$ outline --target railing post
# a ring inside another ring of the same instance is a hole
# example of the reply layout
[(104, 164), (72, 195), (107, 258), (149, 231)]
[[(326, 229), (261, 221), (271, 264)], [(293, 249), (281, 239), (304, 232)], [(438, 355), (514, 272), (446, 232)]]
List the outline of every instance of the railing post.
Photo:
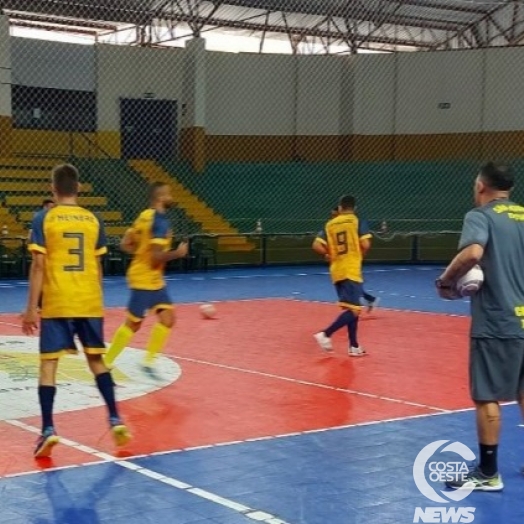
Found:
[(411, 249), (411, 262), (416, 263), (414, 262), (419, 262), (419, 257), (420, 239), (418, 234), (414, 234), (412, 238)]
[(267, 264), (267, 235), (263, 233), (262, 233), (260, 238), (261, 242), (261, 263), (264, 268)]

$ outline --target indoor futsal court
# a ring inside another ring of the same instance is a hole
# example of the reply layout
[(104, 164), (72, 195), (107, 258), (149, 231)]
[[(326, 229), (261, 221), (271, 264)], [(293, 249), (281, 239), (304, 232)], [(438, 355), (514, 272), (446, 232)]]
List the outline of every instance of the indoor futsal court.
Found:
[[(366, 271), (367, 288), (381, 298), (381, 307), (371, 314), (363, 313), (360, 337), (370, 356), (351, 359), (345, 353), (345, 333), (335, 337), (335, 355), (322, 354), (311, 335), (336, 314), (333, 291), (324, 267), (225, 270), (169, 276), (169, 287), (178, 304), (178, 325), (161, 360), (161, 382), (145, 378), (137, 368), (148, 330), (141, 331), (117, 363), (116, 380), (123, 413), (135, 439), (117, 456), (106, 427), (106, 412), (80, 357), (67, 357), (61, 362), (56, 423), (61, 440), (49, 462), (36, 462), (31, 455), (40, 424), (35, 382), (37, 367), (36, 340), (22, 336), (18, 325), (27, 287), (26, 281), (1, 282), (2, 306), (0, 349), (0, 476), (1, 524), (95, 524), (100, 523), (231, 524), (261, 522), (269, 524), (400, 524), (413, 522), (416, 506), (475, 507), (475, 523), (516, 523), (523, 522), (522, 431), (516, 406), (506, 406), (500, 460), (506, 488), (502, 493), (472, 493), (465, 502), (440, 504), (429, 501), (418, 491), (413, 478), (413, 462), (421, 449), (434, 440), (461, 441), (476, 452), (474, 418), (467, 390), (467, 301), (445, 302), (437, 298), (432, 285), (441, 268), (426, 266), (369, 266)], [(122, 277), (106, 278), (106, 335), (108, 339), (122, 320), (127, 293)], [(207, 321), (200, 316), (199, 303), (216, 301), (218, 317)], [(432, 483), (437, 493), (443, 487)]]

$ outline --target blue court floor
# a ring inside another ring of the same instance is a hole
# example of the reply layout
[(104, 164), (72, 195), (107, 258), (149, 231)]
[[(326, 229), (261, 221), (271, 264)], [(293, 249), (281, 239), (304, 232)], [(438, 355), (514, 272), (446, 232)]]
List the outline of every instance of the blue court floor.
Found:
[[(420, 494), (413, 482), (412, 469), (418, 451), (426, 444), (438, 438), (462, 442), (474, 448), (472, 412), (453, 414), (326, 431), (185, 451), (22, 476), (0, 480), (0, 499), (2, 503), (1, 524), (38, 524), (153, 523), (158, 524), (282, 522), (308, 524), (400, 524), (413, 522), (415, 508), (436, 506)], [(522, 428), (517, 428), (518, 416), (515, 406), (505, 408), (506, 429), (502, 443), (501, 469), (506, 486), (504, 493), (473, 493), (467, 499), (467, 506), (476, 508), (474, 522), (485, 524), (497, 523), (516, 524), (524, 521), (524, 479), (518, 469), (522, 460)], [(461, 507), (456, 503), (444, 507)]]
[[(242, 441), (118, 458), (87, 449), (97, 459), (91, 464), (70, 466), (39, 472), (32, 470), (3, 477), (0, 470), (0, 524), (191, 524), (233, 524), (262, 522), (270, 524), (400, 524), (416, 522), (416, 508), (429, 509), (427, 522), (473, 522), (477, 524), (521, 524), (524, 520), (524, 478), (519, 467), (524, 464), (524, 428), (520, 427), (520, 416), (516, 405), (504, 406), (504, 427), (499, 455), (501, 472), (506, 486), (502, 493), (473, 493), (460, 503), (450, 500), (440, 482), (428, 482), (445, 501), (438, 504), (423, 496), (416, 486), (413, 475), (414, 462), (421, 449), (437, 439), (463, 443), (476, 453), (474, 412), (468, 409), (455, 411), (447, 409), (404, 417), (380, 418), (369, 423), (357, 423)], [(169, 287), (174, 299), (181, 303), (233, 301), (263, 298), (286, 298), (309, 302), (331, 302), (335, 299), (326, 270), (321, 267), (288, 267), (284, 268), (227, 270), (168, 276)], [(437, 321), (449, 315), (468, 315), (467, 301), (443, 302), (435, 296), (433, 282), (442, 269), (437, 267), (369, 266), (365, 273), (367, 291), (381, 297), (380, 307), (394, 310), (435, 313)], [(0, 313), (21, 312), (25, 300), (26, 282), (0, 281)], [(107, 308), (123, 307), (128, 296), (123, 278), (106, 278), (105, 283)], [(433, 460), (445, 462), (463, 460), (451, 452), (438, 452)], [(354, 405), (366, 400), (357, 394), (353, 399)], [(445, 376), (447, 363), (443, 360), (440, 373)], [(475, 509), (468, 515), (459, 511), (466, 507)], [(379, 317), (373, 324), (374, 329), (381, 330)], [(453, 388), (453, 384), (443, 380), (443, 387)], [(176, 423), (169, 431), (177, 432)]]
[[(290, 298), (308, 300), (333, 302), (336, 298), (330, 282), (327, 269), (320, 266), (298, 266), (294, 267), (272, 267), (261, 269), (232, 269), (211, 271), (204, 273), (171, 274), (167, 278), (170, 291), (177, 302), (193, 302), (235, 300), (262, 298)], [(380, 299), (383, 307), (441, 313), (466, 315), (468, 311), (468, 301), (443, 302), (435, 295), (433, 283), (443, 270), (435, 266), (370, 266), (365, 269), (366, 290), (377, 295)], [(0, 304), (0, 312), (8, 312), (21, 311), (25, 304), (27, 281), (9, 280), (0, 280), (0, 290), (2, 297)], [(105, 282), (106, 307), (124, 307), (128, 294), (124, 277), (106, 277)]]

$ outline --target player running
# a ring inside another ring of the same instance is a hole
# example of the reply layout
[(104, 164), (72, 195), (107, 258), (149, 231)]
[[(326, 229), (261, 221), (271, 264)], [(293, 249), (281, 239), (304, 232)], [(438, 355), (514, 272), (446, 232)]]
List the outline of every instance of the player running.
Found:
[(355, 357), (367, 355), (365, 350), (359, 346), (357, 334), (359, 314), (361, 310), (360, 299), (362, 295), (362, 258), (371, 246), (371, 234), (366, 222), (360, 220), (355, 214), (355, 198), (349, 195), (341, 197), (338, 209), (339, 215), (331, 219), (313, 243), (313, 249), (328, 260), (330, 264), (330, 272), (339, 300), (339, 306), (344, 310), (333, 323), (326, 329), (313, 336), (321, 348), (326, 351), (333, 351), (331, 336), (341, 328), (347, 327), (349, 336), (349, 345), (348, 354)]
[(155, 312), (158, 320), (152, 329), (146, 348), (146, 355), (141, 369), (152, 378), (158, 378), (154, 369), (154, 362), (158, 353), (164, 348), (175, 322), (175, 315), (172, 303), (166, 287), (164, 276), (165, 265), (170, 261), (187, 256), (188, 248), (187, 243), (183, 242), (175, 250), (171, 250), (172, 234), (166, 211), (174, 205), (169, 185), (161, 182), (155, 182), (150, 187), (150, 207), (141, 213), (122, 240), (121, 247), (127, 253), (133, 254), (133, 259), (127, 272), (127, 278), (131, 293), (127, 309), (127, 320), (117, 329), (105, 359), (106, 365), (111, 366), (118, 356), (130, 342), (135, 333), (141, 328), (142, 323), (149, 311)]
[[(367, 310), (369, 313), (378, 307), (379, 302), (380, 298), (370, 294), (366, 292), (362, 284), (362, 296), (367, 306)], [(331, 210), (331, 220), (339, 215), (339, 210), (338, 206)], [(321, 232), (319, 236), (322, 236), (322, 232)]]

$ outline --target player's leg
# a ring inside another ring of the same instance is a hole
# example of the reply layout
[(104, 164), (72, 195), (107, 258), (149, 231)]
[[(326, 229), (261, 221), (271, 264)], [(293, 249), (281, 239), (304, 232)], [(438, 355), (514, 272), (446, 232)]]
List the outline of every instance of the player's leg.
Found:
[(115, 386), (110, 372), (104, 362), (103, 356), (106, 351), (103, 334), (103, 318), (86, 318), (75, 320), (75, 330), (83, 346), (88, 365), (95, 379), (96, 384), (108, 410), (109, 422), (116, 444), (119, 446), (126, 444), (130, 439), (130, 435), (127, 427), (123, 424), (118, 410), (115, 393)]
[(368, 353), (360, 346), (358, 339), (358, 333), (359, 319), (361, 310), (360, 303), (360, 298), (363, 293), (362, 284), (348, 280), (344, 282), (339, 294), (340, 305), (352, 313), (352, 316), (348, 320), (347, 328), (349, 341), (348, 354), (353, 357), (364, 356)]
[(524, 360), (524, 351), (521, 342), (516, 349), (514, 340), (486, 339), (475, 339), (471, 339), (470, 357), (470, 383), (471, 395), (476, 407), (477, 430), (480, 460), (478, 466), (471, 471), (466, 478), (447, 483), (448, 487), (455, 488), (460, 488), (467, 482), (471, 482), (475, 490), (486, 491), (501, 491), (504, 486), (498, 470), (498, 449), (501, 421), (501, 415), (499, 402), (516, 400), (519, 393), (521, 379), (521, 371)]
[[(313, 336), (323, 351), (331, 351), (333, 350), (331, 339), (332, 335), (341, 329), (349, 325), (349, 323), (353, 321), (353, 315), (351, 311), (344, 307), (343, 310), (331, 325), (322, 331)], [(344, 285), (346, 281), (335, 282), (335, 287), (340, 305), (345, 296), (344, 289)]]
[(371, 303), (375, 301), (376, 299), (376, 297), (366, 292), (364, 288), (363, 290), (363, 297), (364, 299), (367, 303)]
[[(520, 379), (518, 393), (518, 403), (520, 408), (522, 420), (524, 421), (524, 340), (517, 340), (516, 343), (521, 349), (523, 357), (520, 367)], [(520, 472), (524, 473), (524, 467), (522, 467)]]
[(111, 367), (116, 359), (121, 353), (130, 343), (135, 333), (140, 329), (142, 322), (146, 315), (148, 310), (148, 300), (147, 291), (137, 290), (131, 290), (131, 295), (127, 309), (127, 317), (123, 324), (116, 330), (109, 348), (106, 353), (104, 359), (106, 365)]
[(157, 356), (164, 348), (170, 335), (171, 331), (175, 324), (176, 320), (174, 309), (166, 288), (155, 292), (154, 304), (152, 308), (157, 313), (157, 321), (153, 327), (146, 347), (146, 353), (144, 361), (144, 371), (150, 372)]
[(368, 311), (370, 312), (375, 308), (377, 307), (379, 302), (379, 298), (372, 295), (368, 293), (363, 289), (363, 297), (368, 307)]
[(42, 420), (42, 432), (37, 442), (34, 454), (35, 458), (49, 457), (54, 446), (59, 442), (59, 438), (56, 434), (53, 418), (53, 411), (56, 392), (56, 379), (59, 357), (65, 352), (72, 352), (76, 350), (73, 333), (68, 319), (42, 319), (40, 330), (40, 360), (38, 394)]
[(347, 327), (350, 341), (349, 354), (361, 356), (366, 352), (359, 346), (357, 337), (358, 327), (358, 320), (360, 309), (360, 298), (362, 294), (361, 285), (348, 280), (335, 283), (339, 304), (344, 309), (331, 325), (321, 332), (314, 335), (321, 348), (328, 352), (332, 350), (331, 338), (334, 333), (343, 328)]
[(38, 395), (41, 413), (42, 423), (42, 431), (40, 436), (37, 441), (34, 453), (35, 458), (50, 457), (53, 447), (60, 441), (57, 435), (54, 427), (53, 414), (54, 401), (56, 393), (56, 376), (58, 364), (58, 358), (52, 359), (41, 360), (40, 364), (39, 375)]

